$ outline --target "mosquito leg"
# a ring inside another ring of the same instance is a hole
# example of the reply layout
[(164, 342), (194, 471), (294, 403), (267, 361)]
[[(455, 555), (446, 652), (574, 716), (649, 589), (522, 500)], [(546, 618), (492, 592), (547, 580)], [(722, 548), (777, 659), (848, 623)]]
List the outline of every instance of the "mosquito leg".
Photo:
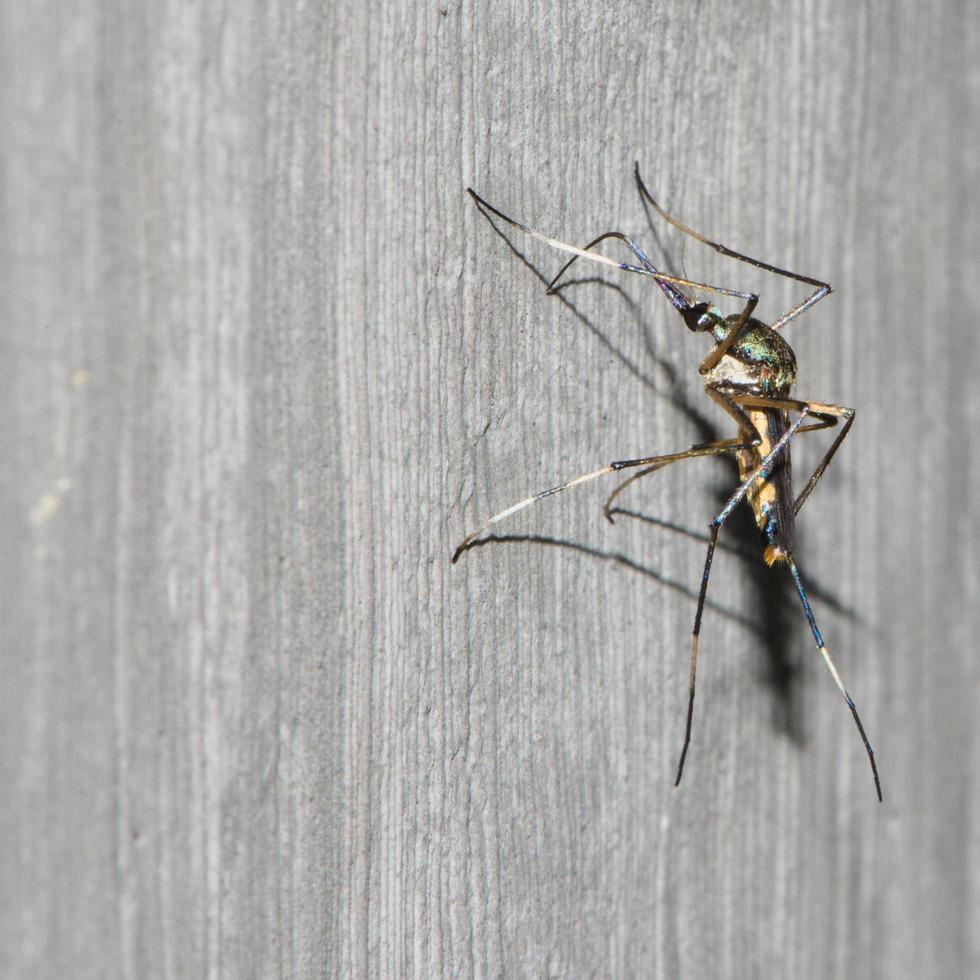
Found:
[(455, 564), (463, 552), (483, 533), (492, 525), (518, 512), (547, 497), (608, 474), (630, 468), (655, 466), (659, 468), (683, 459), (734, 451), (742, 447), (737, 440), (723, 440), (716, 443), (692, 447), (688, 450), (679, 453), (639, 458), (634, 460), (620, 460), (600, 469), (582, 475), (562, 484), (537, 493), (507, 508), (485, 521), (478, 529), (466, 536), (455, 550), (451, 561)]
[(800, 304), (783, 314), (771, 327), (777, 330), (812, 306), (832, 291), (828, 283), (778, 267), (738, 252), (708, 238), (670, 215), (653, 197), (641, 178), (637, 161), (634, 172), (637, 186), (642, 198), (646, 200), (664, 220), (684, 233), (715, 250), (721, 254), (784, 277), (816, 287), (815, 291)]
[(481, 198), (472, 188), (467, 188), (468, 192), (482, 209), (489, 212), (534, 238), (559, 250), (610, 267), (648, 277), (662, 285), (666, 284), (710, 291), (722, 295), (745, 299), (749, 299), (751, 294), (741, 291), (680, 278), (615, 260), (599, 253), (592, 252), (560, 241), (544, 235), (511, 218)]
[(846, 420), (840, 432), (810, 477), (794, 504), (794, 514), (798, 514), (812, 491), (823, 475), (827, 467), (851, 428), (855, 417), (855, 410), (850, 408), (841, 408), (841, 414)]
[(715, 250), (721, 254), (742, 261), (759, 268), (809, 285), (830, 288), (828, 284), (820, 280), (793, 272), (745, 255), (712, 240), (673, 217), (655, 200), (640, 176), (638, 161), (636, 162), (634, 172), (636, 182), (641, 195), (657, 212), (665, 221), (691, 237)]
[(679, 786), (682, 776), (687, 752), (690, 745), (696, 684), (699, 639), (702, 617), (713, 556), (721, 524), (713, 522), (709, 525), (709, 538), (706, 557), (699, 594), (695, 620), (692, 635), (689, 671), (689, 697), (685, 727), (685, 734), (674, 786)]
[(615, 467), (610, 465), (583, 475), (562, 484), (534, 494), (494, 515), (473, 532), (466, 536), (454, 551), (451, 561), (454, 565), (463, 552), (467, 550), (474, 541), (492, 525), (520, 511), (545, 498), (615, 471)]
[[(711, 349), (699, 365), (700, 374), (706, 374), (722, 359), (741, 334), (757, 304), (759, 299), (757, 294), (734, 290), (672, 276), (656, 271), (638, 246), (620, 232), (608, 232), (593, 241), (584, 249), (564, 243), (535, 231), (511, 218), (482, 199), (471, 187), (467, 190), (480, 207), (533, 237), (557, 249), (612, 267), (650, 277), (660, 285), (676, 309), (683, 313), (692, 307), (687, 297), (675, 287), (682, 286), (746, 300), (738, 321), (722, 342)], [(646, 267), (641, 268), (613, 260), (601, 254), (589, 251), (593, 246), (607, 238), (616, 238), (626, 244)], [(548, 287), (551, 292), (554, 285), (571, 263), (567, 263)]]
[[(652, 264), (639, 245), (623, 233), (616, 231), (610, 231), (598, 236), (584, 247), (584, 251), (589, 251), (597, 245), (608, 239), (615, 239), (623, 243), (636, 257), (647, 272), (654, 273), (658, 271)], [(552, 280), (547, 287), (547, 292), (552, 293), (556, 291), (556, 285), (565, 273), (578, 259), (579, 255), (573, 255), (562, 267)]]
[[(637, 243), (619, 231), (609, 231), (599, 236), (585, 246), (585, 251), (591, 251), (595, 246), (608, 239), (615, 239), (623, 243), (638, 259), (646, 272), (654, 275), (659, 274), (644, 252)], [(683, 313), (693, 305), (691, 299), (684, 294), (671, 283), (659, 280), (659, 284), (672, 304), (678, 311)], [(559, 271), (547, 287), (547, 293), (551, 294), (557, 291), (557, 284), (566, 272), (579, 257), (574, 255)]]
[(761, 441), (758, 435), (754, 424), (740, 404), (739, 389), (721, 384), (709, 384), (705, 386), (705, 391), (712, 400), (730, 415), (737, 424), (741, 433), (753, 445), (758, 445)]
[(702, 360), (699, 366), (699, 373), (706, 374), (717, 365), (740, 336), (745, 328), (760, 298), (757, 294), (748, 294), (745, 305), (740, 315), (739, 319), (723, 340), (709, 351)]
[[(705, 374), (713, 368), (728, 351), (741, 334), (758, 302), (759, 298), (756, 294), (742, 294), (740, 298), (745, 298), (746, 302), (739, 319), (722, 343), (711, 349), (702, 361), (699, 369), (701, 374)], [(602, 234), (584, 247), (590, 251), (594, 246), (607, 239), (614, 238), (624, 243), (637, 257), (650, 275), (659, 276), (658, 272), (653, 266), (645, 254), (635, 242), (619, 232), (613, 231)], [(693, 306), (691, 299), (675, 287), (673, 283), (657, 279), (658, 283), (676, 310), (682, 314), (689, 312)], [(557, 282), (579, 256), (573, 256), (559, 271), (547, 288), (547, 293), (553, 293)], [(716, 287), (706, 287), (717, 291)]]
[(785, 431), (770, 451), (734, 492), (719, 513), (709, 525), (709, 538), (692, 636), (689, 675), (689, 698), (685, 729), (684, 741), (678, 764), (675, 786), (680, 784), (687, 752), (690, 744), (696, 686), (699, 636), (713, 556), (720, 529), (736, 506), (747, 494), (755, 481), (769, 472), (776, 457), (787, 445), (809, 415), (809, 408), (804, 404), (797, 419)]
[[(652, 458), (633, 461), (620, 461), (591, 472), (584, 474), (564, 483), (537, 493), (524, 499), (496, 514), (483, 523), (479, 528), (467, 535), (454, 551), (451, 561), (455, 564), (463, 552), (467, 550), (474, 541), (491, 526), (547, 497), (622, 469), (647, 464)], [(665, 457), (668, 463), (676, 458), (685, 458), (685, 454), (676, 454), (675, 457)]]
[(827, 295), (832, 291), (829, 285), (822, 286), (798, 305), (780, 316), (777, 320), (770, 324), (770, 328), (777, 331), (811, 307)]
[(745, 394), (733, 389), (715, 386), (714, 391), (722, 391), (730, 397), (724, 404), (732, 402), (744, 408), (776, 409), (801, 413), (806, 408), (808, 417), (818, 420), (801, 427), (800, 432), (805, 432), (834, 427), (839, 419), (849, 413), (853, 414), (853, 410), (832, 404), (786, 397)]
[[(842, 442), (846, 437), (855, 418), (855, 410), (844, 406), (786, 398), (770, 398), (759, 396), (734, 395), (726, 399), (726, 408), (729, 401), (736, 402), (740, 406), (800, 411), (804, 405), (809, 408), (809, 414), (819, 420), (815, 423), (804, 427), (799, 431), (804, 432), (833, 427), (841, 419), (845, 420), (843, 427), (811, 475), (794, 503), (794, 515), (798, 513), (821, 478)], [(708, 388), (708, 393), (714, 397), (713, 391)]]
[(619, 484), (608, 497), (603, 508), (604, 516), (610, 523), (614, 523), (611, 512), (611, 506), (614, 500), (632, 483), (662, 468), (670, 463), (681, 459), (712, 455), (718, 455), (751, 448), (751, 443), (746, 443), (738, 439), (727, 439), (708, 444), (695, 446), (685, 452), (661, 457), (653, 457), (643, 462), (650, 463), (646, 467)]
[(825, 645), (821, 634), (818, 628), (796, 565), (792, 557), (788, 555), (787, 562), (815, 641), (819, 651), (851, 713), (868, 755), (879, 803), (883, 801), (882, 791), (874, 754), (854, 702), (846, 689)]
[[(693, 305), (688, 297), (676, 287), (680, 286), (712, 292), (745, 300), (745, 305), (737, 322), (722, 342), (710, 350), (699, 366), (700, 374), (706, 374), (721, 360), (742, 333), (759, 300), (758, 294), (734, 290), (664, 274), (656, 270), (636, 243), (620, 232), (608, 232), (595, 239), (583, 249), (559, 241), (543, 235), (516, 221), (495, 208), (468, 187), (468, 191), (481, 207), (528, 234), (558, 249), (573, 254), (573, 259), (566, 263), (548, 286), (548, 292), (553, 292), (556, 283), (576, 258), (584, 258), (620, 269), (653, 278), (663, 290), (674, 307), (683, 314), (690, 311)], [(595, 245), (609, 238), (615, 238), (623, 242), (642, 263), (643, 268), (617, 262), (601, 254), (590, 251)]]

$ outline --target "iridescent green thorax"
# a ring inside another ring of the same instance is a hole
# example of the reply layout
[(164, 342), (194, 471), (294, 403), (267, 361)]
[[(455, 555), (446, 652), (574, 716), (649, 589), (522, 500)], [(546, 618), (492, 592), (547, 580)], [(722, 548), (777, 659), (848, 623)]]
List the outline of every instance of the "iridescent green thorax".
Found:
[[(795, 382), (797, 369), (795, 356), (791, 348), (782, 336), (760, 321), (750, 317), (746, 327), (727, 354), (758, 372), (758, 381), (766, 392), (786, 394)], [(716, 342), (722, 342), (741, 317), (736, 314), (715, 322), (712, 328), (712, 334)]]

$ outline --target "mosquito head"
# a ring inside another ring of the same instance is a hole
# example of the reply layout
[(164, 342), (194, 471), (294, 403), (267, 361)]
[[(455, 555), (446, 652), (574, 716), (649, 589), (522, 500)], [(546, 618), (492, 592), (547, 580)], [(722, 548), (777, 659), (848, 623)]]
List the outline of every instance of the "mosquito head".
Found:
[(707, 302), (702, 302), (689, 305), (680, 312), (688, 328), (694, 332), (710, 332), (724, 319), (719, 310)]

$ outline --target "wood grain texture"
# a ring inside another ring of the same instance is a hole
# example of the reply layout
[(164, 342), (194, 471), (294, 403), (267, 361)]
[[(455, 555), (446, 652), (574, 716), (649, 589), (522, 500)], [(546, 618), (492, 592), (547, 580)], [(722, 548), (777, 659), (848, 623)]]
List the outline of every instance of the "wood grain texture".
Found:
[[(980, 670), (975, 650), (980, 621), (980, 410), (977, 18), (968, 3), (746, 3), (214, 4), (50, 3), (0, 5), (0, 250), (2, 724), (0, 836), (0, 974), (5, 977), (963, 977), (980, 974)], [(878, 807), (860, 744), (781, 576), (763, 570), (744, 518), (717, 559), (704, 631), (695, 735), (683, 786), (671, 787), (683, 721), (688, 643), (706, 525), (733, 478), (721, 461), (684, 462), (632, 488), (625, 506), (685, 530), (628, 517), (605, 526), (596, 485), (548, 501), (498, 529), (513, 540), (477, 548), (451, 569), (451, 548), (484, 517), (533, 491), (620, 457), (680, 449), (728, 427), (702, 395), (695, 367), (703, 348), (647, 284), (589, 270), (557, 300), (542, 291), (559, 257), (515, 234), (502, 239), (464, 196), (467, 184), (532, 225), (575, 242), (621, 228), (694, 277), (763, 292), (762, 313), (774, 317), (797, 292), (647, 222), (631, 181), (633, 160), (676, 214), (736, 248), (832, 281), (836, 292), (788, 333), (801, 363), (799, 394), (857, 407), (855, 430), (803, 515), (799, 556), (822, 626), (878, 751), (886, 800)]]

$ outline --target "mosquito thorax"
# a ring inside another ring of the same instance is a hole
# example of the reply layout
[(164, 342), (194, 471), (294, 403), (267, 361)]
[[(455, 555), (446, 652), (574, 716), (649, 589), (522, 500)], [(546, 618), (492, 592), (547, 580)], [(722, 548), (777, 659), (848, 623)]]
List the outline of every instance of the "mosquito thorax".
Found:
[[(759, 320), (750, 318), (736, 341), (728, 351), (728, 356), (739, 362), (752, 372), (765, 389), (774, 392), (787, 392), (796, 381), (797, 365), (793, 350), (781, 335)], [(711, 333), (717, 343), (721, 343), (740, 320), (740, 315), (733, 314), (712, 325)]]

